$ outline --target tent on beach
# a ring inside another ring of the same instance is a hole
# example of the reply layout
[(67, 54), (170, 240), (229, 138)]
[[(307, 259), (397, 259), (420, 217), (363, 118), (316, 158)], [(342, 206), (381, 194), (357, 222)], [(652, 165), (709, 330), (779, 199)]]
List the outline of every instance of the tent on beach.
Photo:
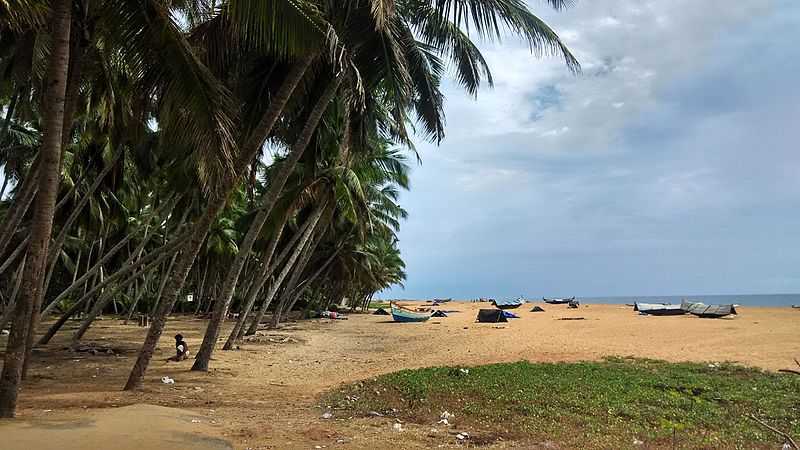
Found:
[(390, 315), (390, 313), (383, 308), (379, 308), (372, 314), (375, 315)]
[(436, 312), (435, 310), (431, 316), (432, 317), (448, 317), (446, 313), (444, 311), (438, 310)]
[(534, 312), (544, 312), (545, 310), (539, 306), (535, 306), (529, 311)]
[(507, 318), (503, 315), (503, 311), (499, 309), (480, 309), (477, 316), (477, 322), (484, 323), (491, 323), (508, 322)]

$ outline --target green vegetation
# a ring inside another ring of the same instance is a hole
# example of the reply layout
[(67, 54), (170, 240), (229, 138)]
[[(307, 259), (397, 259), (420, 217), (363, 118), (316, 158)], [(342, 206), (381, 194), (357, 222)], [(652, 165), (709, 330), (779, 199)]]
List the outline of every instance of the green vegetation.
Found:
[(369, 305), (368, 306), (369, 309), (373, 309), (382, 308), (387, 309), (390, 307), (390, 303), (386, 301), (370, 301)]
[(794, 436), (800, 435), (800, 377), (771, 373), (729, 364), (675, 364), (651, 360), (614, 358), (601, 362), (542, 364), (523, 362), (464, 368), (442, 367), (402, 371), (346, 387), (330, 395), (325, 401), (358, 415), (378, 411), (395, 415), (406, 421), (429, 425), (437, 422), (443, 410), (453, 413), (455, 429), (473, 432), (475, 436), (489, 436), (525, 440), (550, 440), (575, 448), (630, 448), (638, 440), (650, 446), (676, 447), (709, 448), (778, 448), (783, 439), (746, 416), (750, 414)]

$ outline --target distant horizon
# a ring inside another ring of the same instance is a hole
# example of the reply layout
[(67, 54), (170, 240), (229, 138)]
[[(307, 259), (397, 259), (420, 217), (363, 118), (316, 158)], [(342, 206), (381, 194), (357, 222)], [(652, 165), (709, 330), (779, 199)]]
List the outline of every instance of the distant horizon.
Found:
[[(757, 294), (749, 293), (747, 294), (679, 294), (657, 295), (633, 295), (611, 296), (592, 296), (574, 295), (578, 299), (583, 300), (616, 300), (609, 303), (619, 303), (620, 301), (636, 299), (657, 299), (674, 300), (682, 298), (699, 300), (713, 298), (718, 298), (730, 300), (741, 298), (744, 300), (761, 300), (748, 306), (774, 306), (787, 305), (800, 304), (800, 293), (785, 293)], [(437, 296), (424, 297), (394, 296), (395, 297), (375, 296), (374, 301), (406, 300), (413, 301), (418, 300), (422, 301), (436, 298), (441, 299), (451, 298), (455, 301), (467, 301), (476, 300), (482, 297), (459, 297)], [(481, 298), (493, 298), (498, 299), (520, 297), (518, 296), (485, 296)], [(526, 300), (541, 300), (542, 296), (521, 296)], [(569, 295), (544, 296), (546, 298), (568, 298), (574, 296), (571, 294)], [(768, 300), (776, 300), (774, 303)]]

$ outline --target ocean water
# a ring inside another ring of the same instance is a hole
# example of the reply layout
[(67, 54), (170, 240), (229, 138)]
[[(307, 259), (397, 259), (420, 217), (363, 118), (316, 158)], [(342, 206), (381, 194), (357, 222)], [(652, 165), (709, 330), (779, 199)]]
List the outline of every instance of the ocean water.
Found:
[(660, 296), (645, 296), (605, 297), (575, 297), (584, 304), (631, 304), (637, 301), (648, 303), (680, 303), (683, 299), (711, 304), (737, 304), (745, 306), (781, 306), (800, 305), (800, 294), (749, 294), (745, 295), (682, 295)]

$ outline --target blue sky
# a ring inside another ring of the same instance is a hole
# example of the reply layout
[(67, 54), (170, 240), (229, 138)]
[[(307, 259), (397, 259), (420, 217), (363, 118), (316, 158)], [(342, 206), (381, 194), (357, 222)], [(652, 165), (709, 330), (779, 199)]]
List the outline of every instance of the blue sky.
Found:
[(530, 2), (531, 8), (557, 30), (583, 64), (583, 74), (572, 77), (556, 58), (534, 59), (523, 44), (512, 39), (480, 45), (493, 70), (496, 85), (472, 99), (450, 82), (446, 90), (447, 137), (441, 146), (419, 143), (423, 163), (412, 171), (412, 189), (400, 199), (410, 214), (400, 233), (400, 245), (408, 267), (407, 285), (381, 294), (385, 298), (575, 295), (586, 296), (800, 292), (800, 126), (800, 47), (800, 4), (795, 1), (610, 0), (601, 2), (579, 0), (568, 12), (551, 12), (543, 1)]

